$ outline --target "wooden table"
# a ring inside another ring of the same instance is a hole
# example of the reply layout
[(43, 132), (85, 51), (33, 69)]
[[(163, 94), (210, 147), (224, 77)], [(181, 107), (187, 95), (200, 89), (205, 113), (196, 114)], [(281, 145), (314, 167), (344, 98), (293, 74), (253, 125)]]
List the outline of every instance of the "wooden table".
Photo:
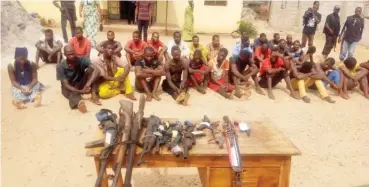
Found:
[[(288, 187), (290, 179), (291, 156), (300, 155), (300, 151), (278, 130), (269, 123), (257, 121), (248, 123), (252, 130), (250, 137), (243, 133), (239, 133), (239, 143), (244, 171), (241, 176), (242, 186), (251, 187)], [(214, 144), (208, 144), (210, 131), (204, 130), (208, 135), (205, 137), (198, 138), (196, 144), (189, 153), (189, 157), (186, 161), (181, 157), (175, 157), (164, 147), (160, 150), (160, 155), (146, 155), (144, 159), (150, 162), (139, 167), (151, 168), (160, 167), (197, 167), (200, 176), (201, 182), (204, 187), (229, 187), (234, 186), (235, 176), (233, 171), (230, 167), (226, 148), (220, 149)], [(99, 158), (100, 148), (87, 149), (87, 157), (94, 157), (94, 161), (96, 166), (96, 170), (99, 171), (100, 160)], [(108, 162), (108, 168), (111, 168), (115, 159), (113, 155)], [(108, 187), (108, 180), (105, 174), (102, 187)], [(136, 155), (134, 166), (136, 166), (138, 155)], [(142, 151), (139, 147), (137, 153)], [(123, 181), (121, 175), (119, 180)], [(119, 185), (123, 186), (121, 181)]]

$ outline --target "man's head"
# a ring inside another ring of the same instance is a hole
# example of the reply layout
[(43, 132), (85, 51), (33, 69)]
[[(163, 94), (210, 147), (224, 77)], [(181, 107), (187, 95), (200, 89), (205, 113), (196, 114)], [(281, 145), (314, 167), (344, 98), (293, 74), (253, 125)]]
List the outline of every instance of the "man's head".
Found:
[(107, 42), (106, 42), (103, 47), (104, 49), (104, 55), (107, 57), (111, 57), (114, 53), (114, 47), (113, 43)]
[(271, 48), (271, 62), (274, 63), (275, 63), (277, 58), (278, 58), (278, 54), (279, 52), (278, 47), (274, 46)]
[(244, 31), (244, 33), (242, 33), (241, 38), (241, 42), (244, 48), (245, 47), (249, 47), (250, 45), (249, 35), (248, 37), (247, 35)]
[(293, 42), (293, 40), (292, 35), (287, 35), (286, 40), (287, 43), (292, 44)]
[(112, 31), (108, 31), (107, 34), (107, 38), (109, 41), (113, 41), (115, 38), (115, 33)]
[(181, 41), (181, 33), (179, 31), (175, 31), (173, 34), (173, 38), (176, 44), (179, 44)]
[(197, 49), (194, 51), (193, 58), (193, 60), (196, 62), (200, 62), (202, 58), (202, 54), (201, 50)]
[(334, 8), (333, 13), (338, 14), (340, 11), (340, 6), (338, 5), (337, 4)]
[(226, 59), (226, 58), (228, 54), (228, 50), (225, 48), (221, 48), (218, 53), (217, 57), (217, 61), (220, 61), (218, 62), (223, 61)]
[(263, 52), (268, 50), (269, 48), (269, 44), (267, 43), (263, 43), (261, 47), (261, 51), (263, 51)]
[(280, 38), (280, 37), (279, 33), (274, 33), (273, 38), (275, 42), (279, 42)]
[(140, 35), (139, 31), (134, 31), (132, 35), (132, 38), (135, 43), (141, 42), (140, 41)]
[(286, 40), (282, 39), (279, 41), (278, 47), (282, 49), (285, 49), (287, 45)]
[(362, 13), (362, 8), (361, 7), (357, 7), (355, 10), (355, 16), (360, 17)]
[(326, 70), (332, 69), (335, 63), (335, 59), (331, 57), (330, 57), (326, 59), (323, 64), (323, 68)]
[(46, 29), (44, 32), (45, 36), (45, 40), (48, 41), (54, 40), (53, 39), (53, 31), (50, 29)]
[(265, 33), (261, 33), (259, 39), (261, 42), (265, 42), (267, 40), (266, 35)]
[(154, 50), (150, 45), (148, 48), (147, 46), (144, 50), (144, 52), (143, 57), (145, 61), (149, 62), (153, 60), (155, 55), (154, 54)]
[(349, 70), (353, 70), (355, 67), (357, 63), (357, 60), (353, 57), (349, 57), (345, 59), (344, 62), (344, 63), (347, 69), (348, 68)]
[(239, 58), (242, 60), (248, 60), (252, 55), (252, 54), (247, 48), (243, 48), (240, 52)]
[(74, 61), (76, 58), (75, 51), (72, 45), (69, 44), (65, 46), (64, 49), (64, 54), (66, 57), (68, 62), (69, 61)]
[(301, 64), (300, 72), (305, 73), (310, 73), (312, 70), (313, 66), (313, 62), (308, 61), (304, 61), (306, 62), (303, 62), (302, 66)]
[(155, 43), (159, 41), (159, 33), (157, 32), (153, 32), (152, 35), (152, 41)]
[(181, 51), (179, 47), (177, 46), (173, 46), (171, 50), (171, 54), (174, 60), (179, 60), (181, 57)]
[(319, 9), (319, 3), (320, 5), (319, 1), (314, 1), (312, 10), (313, 12), (317, 12)]
[(83, 31), (82, 27), (78, 27), (80, 26), (76, 27), (75, 34), (76, 38), (78, 39), (82, 39), (83, 37)]
[(25, 48), (16, 48), (15, 51), (15, 55), (14, 57), (17, 61), (18, 62), (21, 64), (25, 64), (26, 60), (27, 62), (28, 54), (28, 49), (24, 47)]
[(300, 49), (301, 45), (299, 40), (295, 40), (293, 43), (293, 47), (295, 51), (296, 49), (296, 51)]
[(314, 46), (309, 46), (307, 52), (305, 53), (310, 54), (314, 54), (316, 51), (316, 47)]
[(213, 35), (212, 40), (213, 47), (214, 46), (219, 46), (220, 42), (220, 38), (219, 35)]
[(192, 38), (193, 45), (194, 47), (198, 47), (199, 45), (199, 37), (196, 35), (195, 34)]

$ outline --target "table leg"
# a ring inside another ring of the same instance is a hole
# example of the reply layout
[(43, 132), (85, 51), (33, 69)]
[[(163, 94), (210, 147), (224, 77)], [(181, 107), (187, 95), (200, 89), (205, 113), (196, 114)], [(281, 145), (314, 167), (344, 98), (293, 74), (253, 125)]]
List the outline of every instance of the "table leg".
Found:
[(209, 169), (208, 167), (206, 168), (198, 168), (197, 167), (198, 171), (202, 185), (202, 187), (209, 187)]
[[(102, 178), (101, 187), (108, 187), (108, 179), (106, 169)], [(99, 172), (100, 168), (100, 164), (101, 162), (99, 157), (94, 157), (94, 159), (97, 175)]]
[(281, 169), (280, 180), (280, 186), (283, 187), (289, 187), (290, 177), (291, 161), (291, 157), (286, 157), (286, 158), (283, 164)]

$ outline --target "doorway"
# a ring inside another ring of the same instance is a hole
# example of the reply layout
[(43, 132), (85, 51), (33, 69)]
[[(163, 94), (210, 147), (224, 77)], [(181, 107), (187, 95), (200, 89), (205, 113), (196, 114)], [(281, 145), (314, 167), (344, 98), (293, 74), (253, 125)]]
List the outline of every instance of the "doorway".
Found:
[[(135, 1), (108, 1), (108, 12), (109, 16), (108, 16), (110, 20), (124, 20), (128, 22), (129, 23), (134, 21), (135, 10), (136, 6), (135, 5)], [(153, 2), (152, 3), (152, 23), (155, 23), (156, 21), (157, 6), (157, 2), (155, 1)]]
[(128, 21), (128, 25), (129, 24), (134, 22), (135, 10), (136, 6), (134, 1), (119, 1), (120, 13), (120, 17), (121, 21), (123, 19)]

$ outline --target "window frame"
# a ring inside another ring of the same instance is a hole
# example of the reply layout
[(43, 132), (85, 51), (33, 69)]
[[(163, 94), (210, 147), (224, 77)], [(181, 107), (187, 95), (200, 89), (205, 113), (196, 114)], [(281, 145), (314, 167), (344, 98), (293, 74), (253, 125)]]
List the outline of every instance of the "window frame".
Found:
[(204, 0), (204, 6), (227, 6), (228, 4), (228, 0)]

